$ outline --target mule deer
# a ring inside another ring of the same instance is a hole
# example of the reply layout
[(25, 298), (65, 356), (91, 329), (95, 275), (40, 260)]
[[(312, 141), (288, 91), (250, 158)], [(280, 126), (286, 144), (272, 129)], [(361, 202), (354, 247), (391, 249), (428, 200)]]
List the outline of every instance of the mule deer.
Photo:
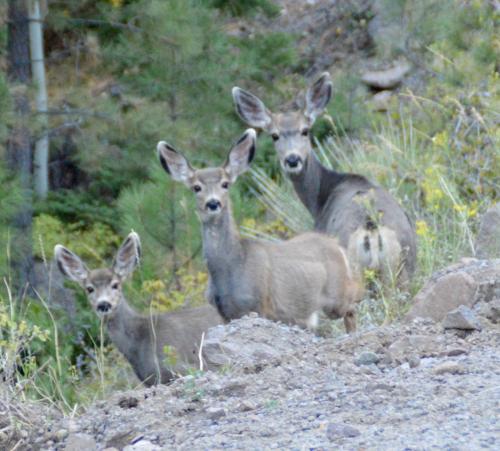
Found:
[(174, 180), (182, 182), (195, 193), (197, 205), (197, 212), (202, 224), (203, 250), (210, 276), (207, 294), (208, 301), (217, 307), (220, 315), (228, 321), (253, 311), (269, 319), (298, 324), (313, 329), (317, 326), (318, 311), (323, 311), (331, 318), (343, 317), (347, 333), (355, 330), (355, 299), (357, 286), (352, 278), (345, 253), (334, 238), (311, 232), (280, 243), (241, 238), (233, 217), (228, 189), (247, 168), (254, 157), (256, 134), (253, 129), (248, 129), (232, 148), (225, 163), (220, 167), (194, 170), (184, 156), (164, 141), (159, 142), (157, 149), (161, 164)]
[(329, 74), (325, 71), (308, 89), (305, 95), (305, 106), (299, 110), (290, 109), (284, 112), (272, 113), (258, 97), (237, 87), (233, 88), (232, 93), (237, 112), (241, 119), (252, 127), (260, 128), (271, 135), (283, 170), (287, 173), (298, 196), (315, 220), (315, 230), (333, 235), (338, 238), (340, 244), (346, 248), (354, 270), (361, 275), (366, 267), (378, 271), (386, 282), (397, 279), (399, 285), (404, 287), (414, 271), (416, 258), (415, 232), (409, 217), (390, 193), (358, 174), (342, 173), (327, 169), (317, 158), (312, 149), (310, 138), (310, 130), (316, 119), (323, 111), (331, 98), (332, 84)]
[[(162, 314), (143, 316), (134, 311), (127, 302), (122, 291), (122, 283), (133, 271), (138, 263), (140, 255), (140, 237), (132, 231), (124, 241), (117, 253), (112, 268), (90, 270), (78, 256), (61, 245), (56, 245), (54, 250), (56, 261), (62, 273), (85, 289), (89, 302), (96, 313), (105, 323), (111, 340), (130, 363), (139, 379), (148, 386), (158, 383), (166, 383), (173, 379), (176, 374), (185, 372), (189, 367), (199, 363), (198, 348), (204, 331), (223, 322), (215, 309), (210, 304), (203, 307), (180, 310)], [(172, 360), (171, 364), (167, 364), (166, 360)]]

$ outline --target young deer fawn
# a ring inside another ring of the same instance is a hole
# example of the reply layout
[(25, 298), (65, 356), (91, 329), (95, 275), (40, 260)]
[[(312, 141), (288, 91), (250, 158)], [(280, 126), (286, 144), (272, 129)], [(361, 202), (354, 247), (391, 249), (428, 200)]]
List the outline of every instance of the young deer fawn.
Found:
[(241, 238), (234, 220), (228, 191), (239, 175), (246, 171), (254, 156), (256, 135), (254, 129), (248, 129), (232, 148), (225, 163), (220, 167), (194, 170), (185, 157), (164, 141), (159, 142), (157, 149), (161, 164), (174, 180), (182, 182), (196, 195), (197, 211), (202, 223), (203, 250), (210, 276), (207, 294), (209, 302), (217, 307), (221, 316), (228, 320), (240, 317), (252, 311), (270, 319), (296, 324), (314, 329), (317, 324), (318, 312), (322, 310), (331, 318), (344, 318), (346, 330), (352, 333), (355, 329), (355, 298), (357, 294), (357, 286), (353, 281), (345, 254), (334, 238), (315, 233), (307, 233), (280, 243)]
[(385, 285), (395, 280), (401, 286), (405, 286), (415, 269), (416, 255), (416, 241), (414, 228), (406, 213), (390, 193), (360, 175), (336, 172), (323, 166), (313, 152), (310, 139), (310, 130), (316, 119), (323, 111), (331, 98), (332, 84), (328, 73), (323, 73), (309, 88), (305, 95), (305, 104), (301, 110), (290, 109), (284, 112), (274, 113), (268, 110), (262, 101), (254, 95), (237, 87), (233, 88), (232, 93), (237, 112), (241, 119), (251, 126), (259, 128), (271, 135), (283, 170), (289, 177), (298, 196), (315, 220), (315, 230), (333, 235), (338, 238), (340, 244), (348, 250), (348, 257), (355, 271), (362, 276), (365, 268), (379, 272)]
[[(56, 245), (54, 251), (56, 260), (60, 270), (68, 278), (77, 282), (85, 291), (92, 307), (96, 313), (105, 323), (111, 340), (130, 363), (139, 379), (148, 386), (159, 383), (166, 383), (173, 379), (176, 374), (185, 372), (189, 367), (199, 365), (199, 347), (202, 334), (206, 330), (223, 322), (215, 309), (210, 304), (203, 307), (180, 310), (158, 315), (143, 316), (134, 311), (127, 302), (122, 291), (122, 283), (133, 272), (139, 261), (140, 253), (140, 244), (139, 235), (131, 232), (118, 250), (112, 268), (89, 270), (79, 257), (61, 245)], [(171, 353), (170, 358), (175, 361), (170, 365), (166, 364), (167, 356), (165, 352), (166, 345)]]

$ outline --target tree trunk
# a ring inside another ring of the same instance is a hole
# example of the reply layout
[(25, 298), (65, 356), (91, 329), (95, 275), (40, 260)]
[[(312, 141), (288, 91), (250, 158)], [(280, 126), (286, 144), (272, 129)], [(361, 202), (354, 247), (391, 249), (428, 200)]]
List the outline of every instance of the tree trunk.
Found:
[(36, 103), (37, 112), (41, 114), (41, 122), (43, 129), (42, 134), (36, 142), (35, 147), (33, 163), (33, 177), (35, 194), (42, 199), (46, 199), (48, 192), (48, 168), (49, 146), (47, 112), (47, 99), (46, 82), (44, 61), (43, 38), (43, 26), (41, 9), (39, 0), (30, 0), (30, 9), (29, 28), (31, 59), (31, 64), (33, 75), (33, 79), (37, 88)]
[(30, 63), (28, 17), (26, 3), (21, 0), (9, 0), (8, 7), (8, 75), (13, 87), (12, 91), (14, 102), (15, 122), (12, 128), (7, 148), (7, 156), (9, 168), (18, 176), (23, 192), (23, 201), (13, 221), (13, 231), (11, 245), (12, 266), (14, 270), (16, 288), (20, 289), (20, 297), (24, 293), (26, 288), (32, 285), (34, 278), (34, 271), (31, 236), (32, 219), (31, 176), (31, 150), (30, 135), (28, 124), (30, 109), (27, 91), (30, 80)]

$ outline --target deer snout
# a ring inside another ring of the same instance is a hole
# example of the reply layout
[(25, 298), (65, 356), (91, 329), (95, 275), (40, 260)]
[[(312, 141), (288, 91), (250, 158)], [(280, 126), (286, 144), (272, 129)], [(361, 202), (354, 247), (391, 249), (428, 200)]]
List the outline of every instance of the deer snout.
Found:
[(97, 307), (96, 308), (99, 313), (108, 313), (111, 309), (111, 304), (107, 301), (100, 301), (97, 305)]
[(212, 199), (206, 202), (206, 209), (210, 211), (215, 212), (221, 209), (221, 203), (219, 200), (215, 199)]
[(289, 154), (285, 159), (285, 166), (291, 169), (299, 169), (302, 164), (302, 159), (299, 155), (295, 154)]

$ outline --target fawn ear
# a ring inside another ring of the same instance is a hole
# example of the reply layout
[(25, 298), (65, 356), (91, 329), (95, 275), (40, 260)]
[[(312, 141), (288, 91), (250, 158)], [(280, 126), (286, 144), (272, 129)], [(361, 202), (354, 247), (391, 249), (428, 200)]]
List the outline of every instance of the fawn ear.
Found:
[(117, 252), (113, 264), (113, 272), (122, 279), (124, 279), (132, 273), (138, 264), (141, 256), (141, 245), (139, 236), (136, 232), (131, 232), (124, 241)]
[(237, 177), (246, 171), (254, 157), (255, 152), (256, 134), (255, 129), (247, 129), (245, 132), (236, 143), (230, 151), (227, 159), (224, 165), (224, 169), (230, 177), (232, 183), (238, 178)]
[(271, 113), (260, 99), (254, 95), (237, 87), (233, 87), (232, 94), (237, 113), (243, 121), (252, 127), (260, 128), (265, 130), (271, 125), (272, 121)]
[(57, 264), (62, 274), (68, 278), (82, 285), (87, 278), (89, 273), (88, 269), (81, 259), (75, 254), (60, 244), (57, 244), (54, 249), (54, 253)]
[(185, 157), (169, 144), (164, 141), (160, 141), (157, 146), (158, 156), (161, 164), (165, 171), (171, 175), (174, 180), (182, 182), (186, 184), (193, 175), (194, 171)]
[(308, 89), (306, 93), (306, 102), (305, 113), (312, 123), (314, 122), (318, 116), (322, 114), (324, 109), (331, 99), (333, 85), (330, 76), (329, 72), (324, 72)]

